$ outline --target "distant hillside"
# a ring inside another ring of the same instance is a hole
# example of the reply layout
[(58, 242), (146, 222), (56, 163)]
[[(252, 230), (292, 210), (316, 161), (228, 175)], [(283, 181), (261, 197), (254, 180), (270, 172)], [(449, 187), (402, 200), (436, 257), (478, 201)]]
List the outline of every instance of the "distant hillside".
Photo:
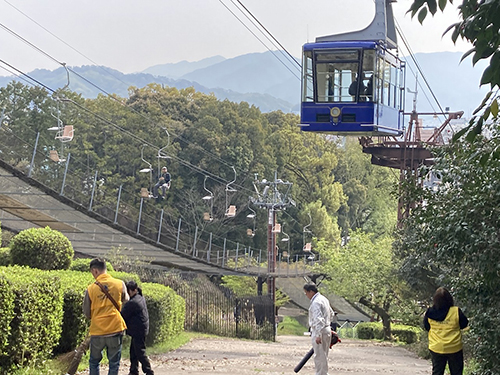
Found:
[[(141, 73), (125, 74), (110, 68), (95, 66), (85, 66), (71, 68), (79, 74), (108, 93), (115, 93), (126, 98), (129, 86), (142, 87), (153, 82), (180, 89), (192, 86), (198, 91), (205, 93), (212, 93), (221, 100), (227, 99), (236, 102), (245, 101), (258, 107), (263, 112), (279, 110), (298, 113), (300, 109), (300, 85), (298, 65), (287, 61), (281, 53), (275, 51), (274, 54), (270, 52), (248, 54), (229, 59), (217, 56), (196, 62), (183, 61), (175, 64), (166, 64), (153, 66)], [(472, 68), (470, 58), (459, 64), (462, 53), (441, 52), (439, 53), (419, 53), (415, 56), (443, 110), (447, 107), (452, 111), (463, 110), (468, 117), (483, 98), (488, 89), (479, 87), (480, 78), (487, 62), (481, 62)], [(54, 71), (36, 70), (28, 74), (51, 88), (60, 88), (66, 84), (66, 72), (62, 67)], [(419, 74), (417, 105), (418, 112), (432, 112), (440, 110), (425, 86), (425, 82)], [(72, 74), (70, 81), (70, 89), (90, 98), (96, 97), (100, 92), (95, 86)], [(414, 64), (411, 59), (407, 59), (406, 86), (410, 91), (415, 91)], [(414, 95), (407, 91), (405, 112), (412, 111)], [(8, 77), (0, 77), (0, 85), (4, 86), (12, 79)]]
[(209, 66), (205, 68), (196, 70), (181, 77), (189, 81), (197, 82), (204, 86), (214, 88), (222, 88), (243, 93), (263, 93), (271, 95), (291, 103), (298, 103), (300, 100), (300, 70), (299, 65), (291, 63), (279, 52), (275, 51), (274, 52), (256, 53), (248, 54), (225, 60), (219, 63)]
[[(437, 53), (417, 53), (415, 56), (421, 68), (435, 95), (443, 108), (449, 107), (451, 111), (464, 111), (466, 116), (469, 117), (473, 111), (481, 102), (484, 96), (488, 92), (489, 87), (479, 87), (480, 78), (487, 65), (486, 61), (479, 61), (474, 68), (470, 57), (459, 63), (463, 54), (460, 52), (439, 52)], [(417, 108), (419, 112), (431, 112), (439, 109), (429, 94), (424, 95), (422, 89), (418, 88)], [(411, 70), (407, 68), (407, 72), (406, 87), (415, 92), (415, 79)], [(408, 92), (406, 94), (406, 111), (412, 111), (412, 103), (414, 95)], [(418, 80), (421, 87), (425, 85), (424, 81), (420, 75)], [(409, 64), (413, 66), (413, 62), (409, 62)], [(433, 102), (431, 106), (428, 101)]]
[(225, 58), (221, 56), (215, 56), (195, 62), (182, 61), (177, 63), (173, 63), (161, 64), (150, 67), (140, 73), (150, 74), (158, 76), (162, 76), (170, 78), (177, 79), (184, 75), (199, 69), (202, 69), (207, 67), (221, 62), (225, 60)]
[[(107, 93), (127, 97), (129, 87), (143, 87), (150, 83), (157, 83), (180, 89), (191, 87), (200, 92), (208, 94), (212, 93), (220, 100), (227, 99), (234, 102), (240, 102), (244, 101), (259, 108), (263, 112), (268, 112), (276, 110), (280, 110), (287, 113), (293, 111), (293, 105), (285, 100), (263, 93), (240, 93), (224, 88), (208, 88), (198, 83), (180, 79), (175, 80), (170, 78), (141, 73), (125, 74), (107, 67), (97, 66), (83, 66), (70, 68), (85, 79), (83, 79), (71, 73), (69, 89), (78, 93), (87, 98), (95, 98), (99, 94), (105, 94), (99, 88), (103, 89)], [(38, 69), (27, 74), (47, 86), (54, 89), (64, 87), (67, 82), (66, 71), (62, 67), (53, 71)], [(6, 86), (14, 78), (10, 77), (0, 77), (0, 87)]]

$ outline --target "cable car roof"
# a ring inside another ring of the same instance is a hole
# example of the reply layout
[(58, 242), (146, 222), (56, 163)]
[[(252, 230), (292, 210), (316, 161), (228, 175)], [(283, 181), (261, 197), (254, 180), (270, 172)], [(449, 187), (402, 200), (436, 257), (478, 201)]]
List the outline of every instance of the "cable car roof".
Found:
[(317, 49), (328, 49), (351, 48), (375, 49), (380, 43), (372, 41), (337, 41), (333, 42), (315, 42), (307, 43), (303, 45), (303, 51), (311, 51)]

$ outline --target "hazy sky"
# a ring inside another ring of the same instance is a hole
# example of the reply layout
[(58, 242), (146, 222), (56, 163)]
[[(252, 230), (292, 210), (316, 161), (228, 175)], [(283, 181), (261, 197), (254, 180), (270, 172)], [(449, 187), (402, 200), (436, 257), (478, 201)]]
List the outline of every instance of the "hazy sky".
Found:
[[(276, 49), (255, 29), (235, 6), (236, 0), (89, 0), (85, 1), (51, 0), (0, 0), (0, 59), (25, 72), (38, 68), (55, 69), (61, 66), (46, 55), (72, 66), (97, 64), (107, 66), (126, 73), (139, 72), (153, 65), (178, 62), (183, 60), (194, 61), (217, 55), (229, 58), (248, 53), (268, 50), (224, 5), (231, 9), (271, 49)], [(320, 36), (362, 29), (371, 22), (375, 10), (373, 0), (240, 0), (293, 56), (300, 57), (302, 44)], [(393, 6), (395, 16), (413, 52), (465, 51), (471, 48), (466, 44), (453, 45), (449, 35), (442, 37), (444, 30), (451, 24), (458, 21), (458, 11), (450, 6), (443, 15), (440, 11), (434, 18), (428, 16), (423, 26), (406, 14), (412, 0), (399, 0)], [(0, 69), (0, 75), (10, 75), (6, 70)], [(12, 35), (5, 27), (18, 35)], [(407, 55), (406, 50), (402, 50), (402, 55)], [(0, 61), (0, 68), (5, 66)]]

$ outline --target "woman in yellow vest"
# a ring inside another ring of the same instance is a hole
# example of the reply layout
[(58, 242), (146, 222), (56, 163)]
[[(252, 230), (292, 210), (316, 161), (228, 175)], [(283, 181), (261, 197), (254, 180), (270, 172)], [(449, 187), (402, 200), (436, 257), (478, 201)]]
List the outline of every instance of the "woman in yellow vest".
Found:
[(468, 326), (468, 320), (459, 307), (454, 306), (453, 298), (447, 289), (441, 287), (436, 290), (433, 299), (433, 306), (426, 311), (424, 318), (424, 327), (428, 331), (429, 349), (431, 354), (433, 369), (432, 375), (443, 375), (447, 362), (451, 375), (462, 375), (464, 366), (462, 344), (461, 330)]

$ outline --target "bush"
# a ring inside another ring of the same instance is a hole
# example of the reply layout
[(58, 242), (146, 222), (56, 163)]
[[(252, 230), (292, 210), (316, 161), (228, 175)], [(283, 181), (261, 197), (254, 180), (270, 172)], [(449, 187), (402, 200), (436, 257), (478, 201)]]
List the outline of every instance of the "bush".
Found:
[[(400, 325), (392, 325), (391, 328), (392, 336), (397, 340), (404, 343), (409, 344), (415, 343), (419, 341), (421, 335), (422, 329), (418, 327), (404, 325), (398, 324)], [(371, 339), (384, 340), (384, 332), (382, 323), (371, 322), (369, 323), (360, 323), (356, 326), (357, 334), (359, 339)]]
[(3, 247), (5, 248), (0, 248), (0, 266), (7, 266), (11, 264), (11, 259), (10, 248), (8, 247)]
[(49, 271), (60, 278), (61, 282), (63, 297), (63, 314), (61, 326), (62, 328), (61, 337), (57, 345), (54, 349), (54, 354), (60, 354), (69, 352), (75, 349), (83, 340), (87, 334), (89, 325), (89, 320), (84, 316), (82, 307), (84, 295), (88, 285), (92, 283), (94, 279), (90, 272), (84, 272), (65, 270)]
[(149, 283), (142, 283), (143, 294), (146, 300), (150, 321), (150, 332), (146, 340), (148, 346), (154, 345), (165, 341), (184, 330), (185, 310), (185, 303), (183, 298), (179, 296), (170, 288), (159, 284)]
[[(72, 261), (69, 269), (75, 271), (85, 272), (89, 272), (90, 268), (90, 263), (92, 259), (90, 258), (80, 258)], [(108, 272), (112, 272), (115, 270), (114, 269), (110, 262), (106, 261), (106, 267)]]
[(70, 242), (63, 234), (47, 227), (45, 228), (33, 228), (22, 231), (11, 239), (10, 250), (13, 264), (23, 265), (44, 270), (68, 269), (71, 263), (74, 251)]
[(356, 326), (357, 336), (360, 339), (371, 339), (384, 340), (384, 332), (382, 323), (370, 322), (360, 323)]
[(14, 308), (14, 300), (15, 296), (9, 281), (3, 276), (0, 276), (0, 358), (8, 353), (6, 353), (11, 329), (10, 325), (15, 315)]
[(393, 325), (392, 330), (392, 334), (397, 340), (406, 344), (412, 344), (418, 342), (422, 331), (422, 329), (418, 327), (409, 326), (405, 325)]
[(7, 346), (0, 357), (0, 368), (7, 374), (13, 367), (26, 366), (39, 363), (51, 356), (54, 347), (59, 341), (61, 333), (61, 326), (63, 311), (63, 297), (61, 291), (60, 280), (54, 276), (42, 271), (19, 267), (0, 267), (0, 275), (8, 281), (14, 296), (14, 316), (10, 323), (10, 332)]

